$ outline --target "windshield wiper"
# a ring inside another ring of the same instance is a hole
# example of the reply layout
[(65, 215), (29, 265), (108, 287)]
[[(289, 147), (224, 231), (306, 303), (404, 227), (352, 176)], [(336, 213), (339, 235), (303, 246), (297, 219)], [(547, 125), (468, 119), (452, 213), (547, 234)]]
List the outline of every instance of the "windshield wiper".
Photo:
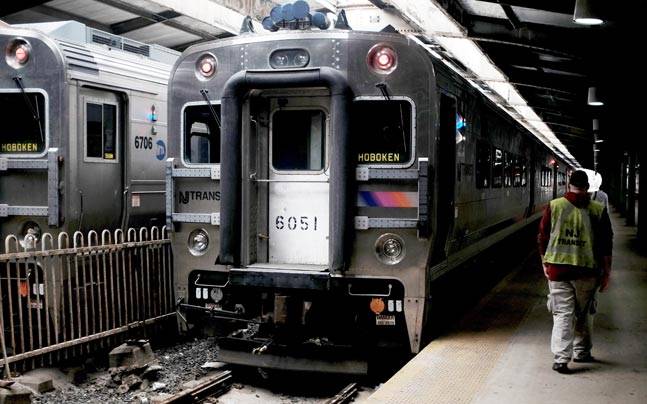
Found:
[(204, 89), (201, 89), (200, 92), (205, 100), (207, 104), (214, 119), (215, 120), (219, 130), (221, 130), (221, 123), (219, 118), (211, 102), (208, 97), (208, 90)]
[(38, 125), (41, 141), (44, 145), (45, 139), (41, 122), (40, 116), (38, 110), (38, 105), (34, 108), (25, 90), (24, 86), (22, 82), (22, 76), (17, 76), (12, 78), (21, 91), (25, 102), (29, 108), (31, 113), (34, 120)]

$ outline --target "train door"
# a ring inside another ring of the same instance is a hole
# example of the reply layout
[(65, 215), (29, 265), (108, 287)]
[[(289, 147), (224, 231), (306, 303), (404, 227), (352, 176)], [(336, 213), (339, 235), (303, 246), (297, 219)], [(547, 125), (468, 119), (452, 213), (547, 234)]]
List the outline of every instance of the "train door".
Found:
[(444, 94), (440, 94), (439, 136), (436, 153), (437, 165), (436, 177), (438, 186), (436, 236), (434, 250), (436, 261), (446, 257), (449, 238), (453, 227), (455, 215), (454, 209), (455, 189), (456, 151), (456, 118), (457, 108), (455, 98)]
[(78, 113), (79, 119), (77, 126), (79, 156), (78, 161), (78, 192), (80, 216), (80, 228), (88, 230), (87, 223), (92, 223), (92, 229), (98, 229), (119, 227), (121, 223), (123, 202), (123, 164), (126, 157), (122, 152), (123, 134), (122, 115), (124, 111), (123, 104), (118, 96), (111, 92), (85, 88), (81, 88), (79, 95)]
[(328, 135), (328, 112), (329, 102), (327, 98), (276, 97), (269, 100), (269, 144), (266, 151), (268, 179), (268, 263), (275, 264), (303, 265), (303, 269), (319, 269), (328, 264), (329, 236), (329, 177), (327, 153)]

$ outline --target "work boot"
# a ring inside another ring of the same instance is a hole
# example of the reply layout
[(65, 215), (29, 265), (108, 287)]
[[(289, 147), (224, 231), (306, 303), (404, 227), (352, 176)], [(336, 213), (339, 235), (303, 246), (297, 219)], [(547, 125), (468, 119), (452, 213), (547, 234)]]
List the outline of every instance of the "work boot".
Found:
[(587, 353), (579, 357), (575, 357), (573, 360), (573, 362), (582, 363), (588, 363), (595, 362), (595, 358), (589, 353)]
[(553, 370), (561, 374), (570, 374), (570, 370), (567, 363), (554, 363), (552, 367)]

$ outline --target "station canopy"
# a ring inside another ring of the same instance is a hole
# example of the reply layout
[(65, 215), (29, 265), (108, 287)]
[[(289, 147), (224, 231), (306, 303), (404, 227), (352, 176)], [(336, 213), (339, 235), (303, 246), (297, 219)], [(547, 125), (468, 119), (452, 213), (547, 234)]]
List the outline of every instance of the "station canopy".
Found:
[[(609, 83), (610, 62), (613, 58), (612, 45), (619, 34), (618, 11), (613, 2), (596, 0), (577, 0), (600, 17), (601, 25), (581, 25), (574, 22), (576, 0), (307, 0), (311, 9), (328, 13), (332, 19), (341, 8), (345, 10), (350, 26), (356, 30), (396, 30), (425, 46), (431, 55), (461, 75), (505, 112), (517, 120), (558, 156), (577, 166), (592, 166), (603, 146), (595, 142), (605, 142), (604, 120), (616, 119), (614, 97), (619, 98)], [(153, 43), (179, 50), (200, 42), (237, 35), (246, 16), (251, 16), (255, 31), (263, 31), (260, 22), (275, 5), (293, 2), (289, 0), (23, 0), (4, 2), (0, 9), (0, 19), (11, 24), (75, 20), (97, 29), (145, 43)], [(605, 98), (605, 106), (587, 105), (587, 95), (591, 95), (591, 87), (598, 96)]]

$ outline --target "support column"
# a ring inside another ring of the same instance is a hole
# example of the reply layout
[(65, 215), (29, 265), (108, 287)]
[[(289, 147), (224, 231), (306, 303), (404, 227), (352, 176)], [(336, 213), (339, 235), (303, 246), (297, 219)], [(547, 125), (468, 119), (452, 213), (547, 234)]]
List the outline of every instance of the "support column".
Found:
[[(638, 213), (637, 226), (638, 224), (637, 235), (642, 249), (647, 251), (647, 173), (642, 173), (645, 175), (640, 175), (640, 171), (638, 171)], [(639, 154), (639, 163), (641, 168), (647, 167), (647, 151), (641, 148)]]
[(621, 157), (620, 172), (620, 179), (618, 199), (618, 203), (617, 207), (619, 212), (621, 216), (624, 216), (626, 211), (627, 176), (627, 155), (626, 153)]
[(635, 194), (636, 186), (636, 151), (630, 151), (628, 157), (628, 173), (627, 194), (626, 223), (629, 227), (635, 225), (635, 205), (636, 201)]

